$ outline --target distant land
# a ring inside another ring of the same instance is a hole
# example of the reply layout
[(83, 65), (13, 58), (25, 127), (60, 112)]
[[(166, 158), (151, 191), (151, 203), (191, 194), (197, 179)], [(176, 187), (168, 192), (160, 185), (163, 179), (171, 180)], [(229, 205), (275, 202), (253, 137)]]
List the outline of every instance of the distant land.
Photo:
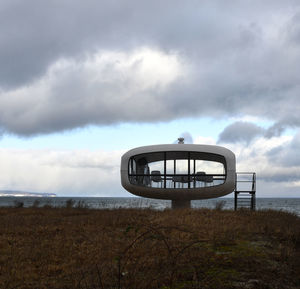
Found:
[(0, 190), (0, 197), (56, 197), (56, 194), (52, 193), (44, 193), (30, 192), (22, 191), (4, 190)]

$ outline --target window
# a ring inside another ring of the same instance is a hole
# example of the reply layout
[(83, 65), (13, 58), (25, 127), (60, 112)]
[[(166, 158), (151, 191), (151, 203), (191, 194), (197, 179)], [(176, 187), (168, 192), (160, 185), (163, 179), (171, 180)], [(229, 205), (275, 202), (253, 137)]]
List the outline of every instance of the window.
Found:
[(175, 151), (169, 152), (158, 152), (141, 154), (132, 157), (129, 162), (129, 179), (131, 183), (140, 186), (156, 188), (172, 188), (176, 189), (191, 188), (197, 188), (220, 185), (224, 183), (226, 177), (225, 162), (225, 157), (218, 155), (209, 153), (197, 152)]

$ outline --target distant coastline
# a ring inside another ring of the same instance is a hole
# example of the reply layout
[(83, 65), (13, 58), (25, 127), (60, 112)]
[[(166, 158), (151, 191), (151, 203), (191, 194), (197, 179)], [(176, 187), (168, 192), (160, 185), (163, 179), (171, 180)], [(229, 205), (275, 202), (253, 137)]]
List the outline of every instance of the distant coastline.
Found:
[(32, 192), (23, 191), (5, 190), (0, 190), (0, 197), (56, 197), (56, 194), (52, 193), (48, 193)]

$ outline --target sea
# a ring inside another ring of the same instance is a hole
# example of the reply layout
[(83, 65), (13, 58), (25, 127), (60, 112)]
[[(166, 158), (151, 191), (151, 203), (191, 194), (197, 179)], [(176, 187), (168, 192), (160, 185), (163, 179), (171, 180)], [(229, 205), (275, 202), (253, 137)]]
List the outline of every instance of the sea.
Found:
[[(133, 197), (57, 197), (0, 197), (0, 207), (15, 207), (19, 206), (28, 207), (43, 207), (47, 206), (58, 207), (64, 207), (68, 204), (77, 207), (86, 207), (92, 209), (107, 209), (130, 208), (138, 208), (143, 209), (150, 208), (156, 210), (163, 210), (171, 208), (171, 202), (172, 201)], [(300, 198), (256, 198), (256, 210), (269, 210), (267, 209), (280, 210), (290, 212), (300, 216)], [(230, 210), (234, 208), (234, 198), (217, 198), (219, 199), (200, 200), (192, 201), (191, 204), (192, 208), (210, 208), (212, 209), (217, 207)]]

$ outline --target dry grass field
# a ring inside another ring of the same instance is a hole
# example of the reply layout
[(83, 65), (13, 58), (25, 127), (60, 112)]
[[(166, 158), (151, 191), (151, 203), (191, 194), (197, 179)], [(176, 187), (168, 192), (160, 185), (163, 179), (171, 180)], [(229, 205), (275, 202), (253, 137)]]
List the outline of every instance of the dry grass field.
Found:
[(278, 211), (262, 211), (252, 212), (245, 210), (235, 211), (202, 209), (196, 210), (171, 210), (161, 211), (134, 209), (94, 210), (80, 208), (0, 208), (0, 288), (125, 288), (131, 289), (154, 288), (266, 288), (300, 288), (300, 218), (294, 215)]

